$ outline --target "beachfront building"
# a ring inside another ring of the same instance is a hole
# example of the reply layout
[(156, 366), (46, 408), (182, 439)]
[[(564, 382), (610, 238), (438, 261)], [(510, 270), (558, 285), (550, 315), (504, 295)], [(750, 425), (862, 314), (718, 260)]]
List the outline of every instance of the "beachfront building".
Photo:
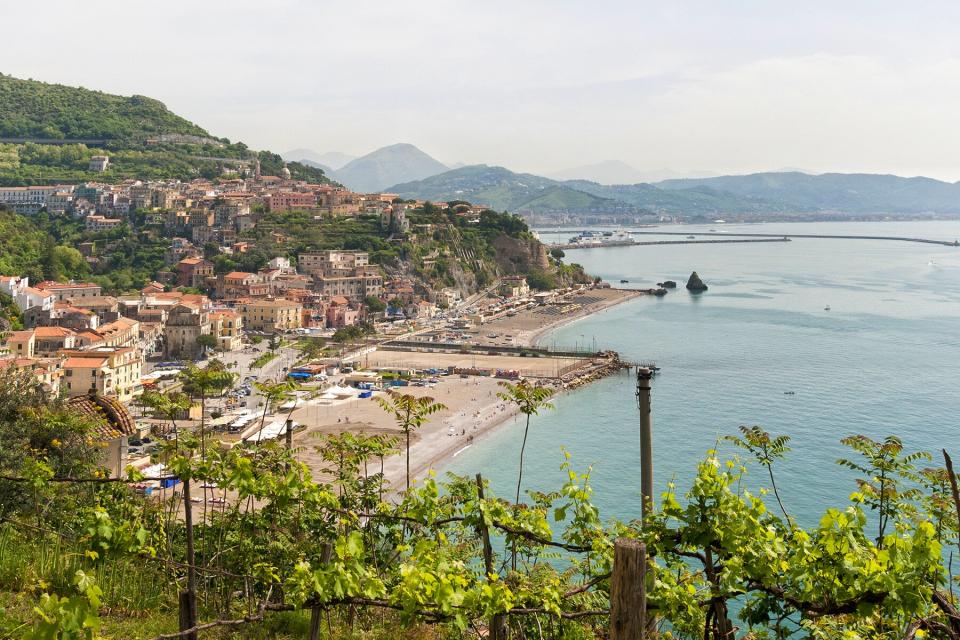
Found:
[(520, 298), (528, 296), (530, 292), (529, 286), (524, 276), (505, 276), (501, 278), (498, 290), (499, 295), (509, 298)]
[(242, 317), (243, 326), (249, 331), (261, 331), (269, 333), (283, 332), (296, 329), (301, 327), (302, 304), (293, 301), (282, 299), (246, 299), (238, 301), (237, 308)]
[(211, 333), (217, 338), (219, 350), (226, 352), (241, 349), (243, 345), (243, 316), (233, 309), (221, 309), (210, 313)]

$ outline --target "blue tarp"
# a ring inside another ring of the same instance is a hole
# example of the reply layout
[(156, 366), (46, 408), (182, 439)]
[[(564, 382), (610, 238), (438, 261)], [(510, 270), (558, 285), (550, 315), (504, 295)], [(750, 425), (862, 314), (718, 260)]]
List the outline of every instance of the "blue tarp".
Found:
[(307, 379), (311, 378), (311, 374), (304, 372), (298, 372), (294, 371), (287, 374), (289, 378), (290, 377), (300, 379)]
[(363, 391), (359, 394), (359, 398), (368, 398), (372, 397), (373, 392), (368, 390), (369, 391)]

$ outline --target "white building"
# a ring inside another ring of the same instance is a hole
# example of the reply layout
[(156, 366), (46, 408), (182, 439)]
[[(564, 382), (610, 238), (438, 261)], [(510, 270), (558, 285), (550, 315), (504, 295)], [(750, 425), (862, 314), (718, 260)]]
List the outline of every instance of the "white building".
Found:
[(98, 172), (105, 172), (109, 165), (109, 157), (104, 155), (95, 155), (90, 158), (88, 169), (89, 171)]

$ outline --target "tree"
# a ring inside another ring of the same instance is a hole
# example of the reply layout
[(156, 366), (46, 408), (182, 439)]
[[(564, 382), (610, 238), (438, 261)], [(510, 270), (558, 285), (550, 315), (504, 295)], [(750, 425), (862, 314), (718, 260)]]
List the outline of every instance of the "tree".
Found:
[(288, 380), (284, 380), (279, 382), (254, 382), (254, 387), (258, 389), (264, 398), (264, 406), (256, 442), (260, 443), (267, 413), (270, 406), (276, 407), (283, 401), (287, 399), (296, 387), (292, 381)]
[(426, 421), (429, 416), (446, 408), (442, 403), (435, 402), (433, 398), (425, 396), (419, 397), (408, 394), (402, 394), (389, 390), (386, 398), (376, 396), (376, 400), (383, 410), (395, 420), (405, 437), (406, 459), (406, 489), (410, 489), (410, 436), (411, 432), (420, 428)]
[(565, 253), (562, 249), (558, 248), (554, 248), (550, 250), (550, 255), (555, 259), (559, 260), (565, 257)]
[(518, 479), (515, 502), (519, 504), (522, 480), (525, 448), (528, 435), (531, 415), (538, 415), (540, 410), (554, 408), (547, 400), (551, 396), (551, 392), (548, 388), (534, 386), (524, 379), (515, 384), (504, 381), (499, 385), (507, 391), (496, 394), (500, 399), (513, 404), (525, 415), (525, 423), (524, 434), (520, 454)]
[(783, 458), (790, 449), (787, 444), (790, 440), (789, 436), (784, 435), (773, 437), (759, 426), (740, 426), (742, 437), (732, 436), (726, 436), (727, 440), (751, 453), (759, 464), (767, 468), (773, 492), (781, 510), (787, 520), (791, 520), (783, 504), (776, 485), (772, 467), (775, 460)]
[(374, 296), (367, 296), (364, 300), (364, 304), (368, 310), (368, 311), (376, 313), (385, 311), (386, 305), (383, 301), (378, 298)]
[(155, 418), (166, 420), (170, 422), (170, 428), (175, 435), (175, 444), (179, 447), (179, 435), (176, 425), (176, 420), (190, 409), (191, 401), (185, 393), (162, 393), (146, 391), (138, 399), (138, 403), (150, 410), (151, 415)]
[(197, 346), (204, 352), (216, 349), (218, 347), (219, 343), (216, 337), (211, 334), (202, 334), (197, 337), (196, 342)]
[(222, 392), (230, 388), (235, 382), (237, 375), (227, 370), (225, 364), (219, 360), (212, 360), (204, 369), (191, 364), (179, 374), (183, 383), (184, 391), (201, 400), (201, 414), (200, 435), (201, 455), (206, 455), (205, 442), (206, 399), (209, 395)]

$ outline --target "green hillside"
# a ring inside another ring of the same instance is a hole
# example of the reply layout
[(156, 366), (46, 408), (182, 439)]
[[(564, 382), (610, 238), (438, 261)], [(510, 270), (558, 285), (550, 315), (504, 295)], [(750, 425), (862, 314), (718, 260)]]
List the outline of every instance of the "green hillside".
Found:
[(421, 180), (393, 186), (388, 190), (403, 197), (426, 199), (437, 201), (460, 199), (483, 204), (495, 209), (517, 212), (549, 213), (582, 212), (601, 213), (644, 213), (638, 208), (622, 202), (589, 194), (583, 191), (568, 187), (556, 181), (530, 174), (515, 173), (504, 168), (484, 165), (474, 165), (453, 170)]
[(209, 136), (204, 129), (172, 113), (160, 101), (139, 95), (124, 97), (91, 90), (16, 78), (0, 74), (0, 137), (22, 137), (68, 139), (120, 139), (139, 138), (162, 133), (174, 133)]
[(768, 213), (784, 210), (781, 206), (769, 203), (762, 199), (737, 194), (707, 186), (694, 186), (686, 188), (669, 190), (648, 184), (618, 185), (602, 185), (591, 181), (578, 180), (563, 183), (570, 187), (601, 197), (617, 200), (658, 213), (683, 216)]
[(697, 179), (666, 180), (656, 185), (664, 190), (714, 189), (743, 198), (772, 203), (776, 208), (791, 211), (836, 211), (853, 214), (914, 214), (930, 212), (955, 214), (960, 211), (960, 185), (922, 177), (909, 178), (892, 175), (832, 173), (813, 175), (797, 172), (779, 172)]
[[(223, 175), (226, 170), (244, 171), (258, 158), (264, 174), (279, 174), (284, 163), (279, 155), (266, 151), (252, 151), (245, 145), (211, 137), (203, 128), (171, 112), (159, 101), (142, 96), (124, 97), (86, 89), (26, 80), (0, 75), (0, 139), (7, 139), (6, 143), (0, 142), (0, 185), (24, 185), (79, 182), (92, 179), (108, 182), (130, 178), (188, 180), (200, 177), (213, 178)], [(292, 161), (287, 164), (293, 177), (318, 182), (330, 182), (321, 169)], [(103, 173), (88, 172), (89, 157), (106, 153), (111, 159), (110, 169)], [(50, 140), (64, 141), (49, 145)]]

